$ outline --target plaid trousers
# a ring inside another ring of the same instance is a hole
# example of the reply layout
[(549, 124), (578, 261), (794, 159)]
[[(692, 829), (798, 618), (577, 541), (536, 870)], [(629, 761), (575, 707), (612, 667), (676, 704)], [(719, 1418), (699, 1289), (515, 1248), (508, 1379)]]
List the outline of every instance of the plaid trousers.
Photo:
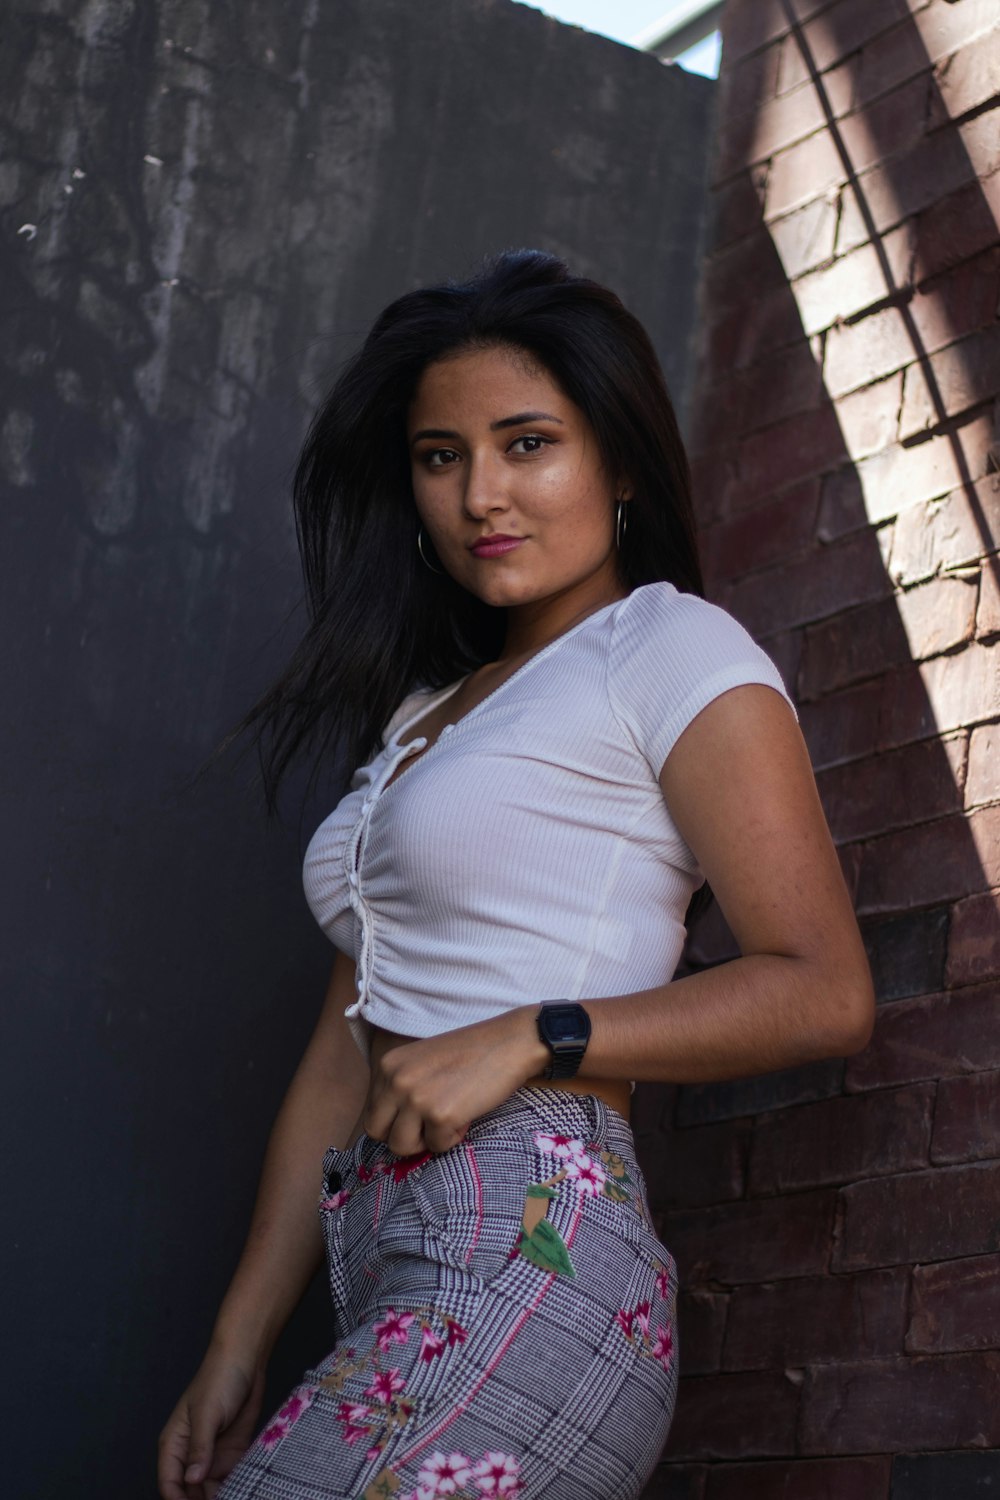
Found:
[(351, 1149), (326, 1152), (320, 1206), (339, 1339), (331, 1353), (304, 1376), (222, 1485), (216, 1500), (481, 1500), (631, 1500), (641, 1494), (666, 1440), (676, 1396), (676, 1265), (651, 1226), (645, 1188), (628, 1123), (595, 1096), (527, 1086), (474, 1122), (462, 1143), (441, 1154), (401, 1158), (363, 1134)]

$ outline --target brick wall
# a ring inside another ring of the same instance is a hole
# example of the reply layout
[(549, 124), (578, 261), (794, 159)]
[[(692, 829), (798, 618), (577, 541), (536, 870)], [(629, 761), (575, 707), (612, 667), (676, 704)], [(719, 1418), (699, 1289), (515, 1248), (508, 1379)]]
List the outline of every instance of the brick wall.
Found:
[[(666, 1460), (647, 1495), (688, 1500), (913, 1500), (995, 1493), (1000, 1486), (1000, 797), (1000, 484), (995, 403), (1000, 386), (1000, 5), (989, 0), (728, 0), (714, 190), (714, 226), (704, 278), (702, 370), (692, 445), (710, 595), (740, 618), (776, 659), (796, 697), (826, 810), (867, 941), (881, 1007), (873, 1042), (863, 1054), (764, 1078), (640, 1095), (637, 1120), (666, 1241), (677, 1253), (683, 1279), (681, 1396)], [(735, 951), (717, 910), (691, 938), (690, 964), (718, 963)]]

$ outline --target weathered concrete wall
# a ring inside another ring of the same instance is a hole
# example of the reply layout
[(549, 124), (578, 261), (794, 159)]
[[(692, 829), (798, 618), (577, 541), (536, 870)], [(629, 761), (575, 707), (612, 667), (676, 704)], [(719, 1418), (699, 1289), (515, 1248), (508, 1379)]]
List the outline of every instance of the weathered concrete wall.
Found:
[[(19, 1291), (3, 1327), (13, 1400), (2, 1490), (20, 1500), (151, 1494), (154, 1435), (197, 1361), (244, 1231), (266, 1129), (318, 1008), (330, 956), (299, 894), (300, 828), (268, 829), (244, 774), (220, 770), (191, 790), (184, 781), (277, 667), (290, 637), (279, 630), (299, 592), (286, 491), (295, 451), (326, 377), (388, 297), (510, 244), (542, 244), (619, 289), (654, 332), (675, 390), (684, 387), (712, 85), (504, 0), (305, 0), (288, 5), (39, 0), (6, 19), (1, 65), (0, 215), (2, 552), (6, 577), (0, 596), (3, 701), (19, 732), (2, 746), (6, 890), (0, 925), (8, 1224), (4, 1284)], [(276, 1358), (275, 1384), (285, 1385), (331, 1336), (325, 1301), (317, 1290)]]

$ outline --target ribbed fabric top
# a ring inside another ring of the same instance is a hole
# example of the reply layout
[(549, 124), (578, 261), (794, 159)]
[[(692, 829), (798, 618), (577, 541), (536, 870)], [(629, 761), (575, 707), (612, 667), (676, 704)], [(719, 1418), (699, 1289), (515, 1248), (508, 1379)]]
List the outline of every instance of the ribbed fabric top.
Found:
[(369, 1051), (367, 1022), (411, 1037), (432, 1035), (541, 999), (589, 1001), (659, 986), (671, 979), (683, 948), (685, 907), (702, 878), (696, 859), (676, 829), (658, 783), (658, 773), (681, 732), (707, 703), (734, 686), (753, 682), (771, 686), (790, 702), (774, 663), (734, 618), (715, 605), (659, 581), (595, 612), (537, 653), (483, 701), (445, 730), (423, 756), (387, 786), (398, 764), (428, 743), (410, 729), (459, 687), (417, 692), (405, 700), (385, 730), (383, 749), (354, 775), (349, 792), (316, 831), (304, 857), (304, 885), (311, 910), (334, 943), (356, 960), (358, 999), (345, 1012), (362, 1053)]

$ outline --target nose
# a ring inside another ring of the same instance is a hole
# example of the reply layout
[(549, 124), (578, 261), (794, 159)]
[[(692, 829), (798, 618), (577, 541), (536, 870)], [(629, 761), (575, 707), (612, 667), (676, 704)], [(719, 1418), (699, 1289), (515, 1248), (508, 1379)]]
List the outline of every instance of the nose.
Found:
[(463, 498), (463, 506), (467, 515), (476, 520), (482, 519), (494, 512), (507, 510), (509, 504), (505, 481), (505, 476), (491, 454), (471, 456), (465, 468), (465, 484)]

